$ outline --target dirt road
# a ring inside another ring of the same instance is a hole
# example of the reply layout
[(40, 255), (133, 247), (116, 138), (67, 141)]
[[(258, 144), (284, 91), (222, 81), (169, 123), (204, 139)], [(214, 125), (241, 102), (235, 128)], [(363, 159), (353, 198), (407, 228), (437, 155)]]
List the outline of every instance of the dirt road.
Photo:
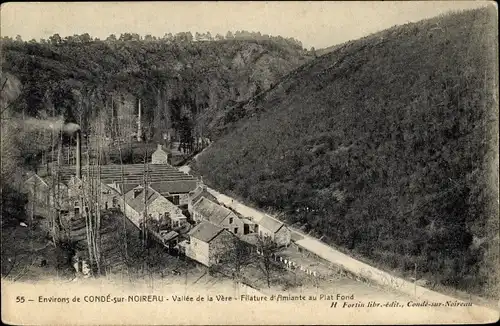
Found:
[[(325, 244), (317, 239), (302, 233), (298, 230), (292, 229), (293, 232), (304, 238), (295, 242), (314, 254), (355, 274), (377, 283), (383, 286), (392, 288), (398, 291), (419, 299), (435, 302), (458, 301), (463, 302), (454, 298), (428, 289), (392, 275), (379, 269), (357, 260)], [(222, 203), (246, 217), (252, 217), (257, 223), (264, 215), (264, 213), (243, 204), (226, 195), (222, 194), (211, 188), (207, 189)], [(499, 312), (485, 307), (484, 313), (493, 316), (493, 320), (498, 317)]]

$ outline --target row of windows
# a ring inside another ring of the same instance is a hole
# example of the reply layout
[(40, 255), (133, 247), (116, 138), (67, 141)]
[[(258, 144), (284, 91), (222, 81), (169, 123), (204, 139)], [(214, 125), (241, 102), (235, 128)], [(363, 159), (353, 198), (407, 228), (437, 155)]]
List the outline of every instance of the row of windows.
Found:
[[(237, 234), (238, 232), (238, 227), (236, 227), (233, 229), (233, 233)], [(226, 227), (223, 229), (230, 231), (230, 229)]]

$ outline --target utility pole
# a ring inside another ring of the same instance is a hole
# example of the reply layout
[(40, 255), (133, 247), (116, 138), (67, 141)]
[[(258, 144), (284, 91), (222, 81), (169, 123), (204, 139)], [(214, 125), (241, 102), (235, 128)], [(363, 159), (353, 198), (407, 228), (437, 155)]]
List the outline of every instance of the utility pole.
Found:
[[(51, 151), (51, 162), (52, 160), (51, 176), (53, 181), (51, 185), (51, 193), (53, 201), (55, 201), (55, 188), (54, 179), (55, 172), (54, 161), (55, 161), (54, 157), (55, 145), (56, 137), (54, 128), (51, 128), (51, 138), (52, 142)], [(50, 213), (51, 219), (52, 239), (55, 247), (56, 245), (57, 247), (56, 241), (55, 222), (55, 211), (52, 206), (50, 202), (50, 196), (49, 194), (49, 199), (47, 203), (48, 209)], [(55, 118), (55, 108), (56, 107), (52, 106), (52, 118)]]
[(38, 179), (34, 177), (35, 182), (33, 184), (33, 191), (31, 203), (30, 223), (30, 240), (31, 256), (33, 257), (34, 252), (33, 235), (34, 220), (35, 210), (35, 201), (37, 197), (37, 185)]
[(144, 210), (143, 231), (143, 246), (147, 245), (146, 244), (147, 238), (147, 222), (148, 216), (147, 197), (148, 189), (147, 191), (148, 185), (148, 178), (149, 172), (148, 174), (149, 166), (147, 160), (147, 148), (145, 145), (144, 165), (143, 184), (144, 190), (143, 188), (144, 194)]

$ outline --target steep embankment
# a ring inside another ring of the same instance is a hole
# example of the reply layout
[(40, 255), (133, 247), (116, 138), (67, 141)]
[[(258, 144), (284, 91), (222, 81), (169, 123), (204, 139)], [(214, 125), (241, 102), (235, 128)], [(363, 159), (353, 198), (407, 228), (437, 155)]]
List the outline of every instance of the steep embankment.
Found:
[(272, 207), (284, 212), (288, 220), (324, 236), (323, 240), (355, 252), (387, 268), (410, 273), (417, 266), (419, 276), (446, 285), (487, 295), (497, 295), (495, 270), (498, 263), (498, 144), (496, 12), (492, 9), (479, 9), (445, 16), (393, 28), (347, 44), (299, 68), (283, 78), (279, 84), (244, 105), (235, 106), (215, 123), (221, 137), (199, 157), (196, 168), (210, 185), (222, 191), (236, 194), (261, 207)]

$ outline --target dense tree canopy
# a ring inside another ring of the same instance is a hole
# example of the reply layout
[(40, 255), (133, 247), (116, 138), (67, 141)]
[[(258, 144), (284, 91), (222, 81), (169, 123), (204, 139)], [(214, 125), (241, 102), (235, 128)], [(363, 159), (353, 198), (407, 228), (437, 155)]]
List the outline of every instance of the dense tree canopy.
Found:
[[(138, 99), (142, 100), (144, 124), (148, 139), (158, 139), (166, 132), (173, 130), (175, 134), (207, 135), (209, 131), (209, 124), (221, 109), (236, 102), (248, 100), (257, 92), (268, 88), (282, 76), (310, 58), (297, 40), (278, 37), (259, 37), (257, 33), (239, 32), (234, 39), (227, 40), (219, 36), (215, 41), (210, 32), (198, 33), (196, 43), (191, 32), (166, 33), (163, 39), (148, 35), (143, 37), (136, 33), (123, 33), (119, 36), (112, 34), (103, 41), (95, 40), (87, 33), (65, 37), (55, 34), (47, 41), (35, 42), (24, 42), (19, 38), (15, 40), (6, 37), (2, 38), (2, 68), (18, 78), (22, 84), (21, 101), (16, 105), (15, 110), (34, 117), (53, 107), (49, 115), (61, 115), (67, 120), (81, 123), (85, 131), (99, 111), (107, 111), (107, 120), (112, 121), (114, 113), (118, 117), (136, 113), (130, 110), (121, 112), (120, 106), (137, 106)], [(189, 118), (180, 114), (184, 107), (191, 111)], [(160, 117), (161, 123), (154, 120)], [(188, 126), (192, 129), (183, 131)]]
[(285, 212), (288, 220), (319, 236), (324, 236), (323, 240), (360, 254), (388, 268), (412, 273), (416, 263), (420, 276), (442, 284), (496, 295), (495, 265), (498, 260), (498, 166), (494, 159), (498, 149), (498, 113), (494, 94), (496, 87), (495, 14), (484, 8), (402, 26), (347, 43), (288, 74), (280, 83), (245, 104), (233, 106), (217, 122), (221, 138), (199, 157), (196, 167), (216, 189), (235, 194), (263, 208), (269, 207)]

